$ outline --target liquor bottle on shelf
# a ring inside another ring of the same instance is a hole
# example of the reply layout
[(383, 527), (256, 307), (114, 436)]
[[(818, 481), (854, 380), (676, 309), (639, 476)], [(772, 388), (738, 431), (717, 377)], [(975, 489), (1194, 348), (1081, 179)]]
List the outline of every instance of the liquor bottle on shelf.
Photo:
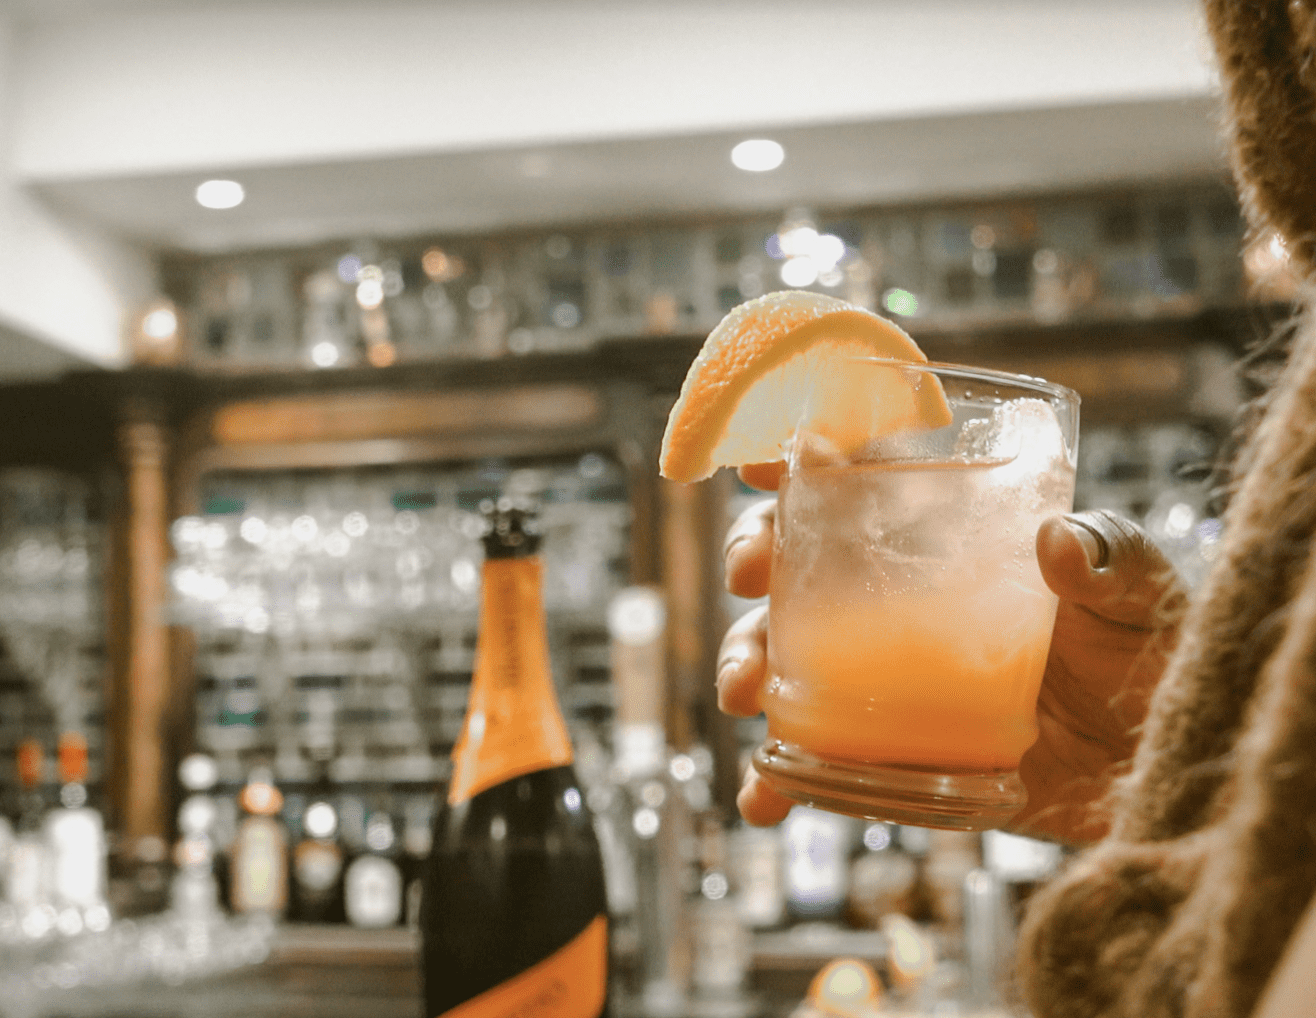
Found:
[(731, 866), (738, 891), (736, 899), (742, 922), (750, 929), (770, 929), (781, 924), (785, 917), (786, 908), (781, 837), (777, 828), (759, 828), (742, 825), (732, 832), (730, 839)]
[(210, 923), (219, 919), (219, 888), (215, 873), (215, 837), (218, 808), (212, 792), (218, 777), (215, 760), (207, 754), (194, 753), (180, 761), (178, 772), (180, 782), (188, 794), (179, 808), (178, 825), (181, 836), (175, 847), (176, 872), (171, 883), (170, 900), (172, 912), (188, 923)]
[[(609, 604), (610, 662), (616, 697), (614, 736), (617, 784), (634, 890), (630, 923), (635, 945), (634, 984), (622, 987), (645, 1015), (679, 1014), (684, 1008), (689, 987), (689, 924), (684, 921), (689, 879), (690, 815), (679, 787), (667, 767), (668, 751), (662, 713), (664, 699), (665, 605), (656, 590), (635, 585), (618, 592)], [(688, 780), (696, 769), (687, 756)]]
[(408, 928), (419, 929), (425, 863), (431, 853), (432, 841), (433, 804), (428, 796), (413, 795), (405, 802), (403, 816), (401, 869), (403, 881), (403, 922)]
[(487, 525), (475, 669), (464, 727), (453, 752), (453, 773), (436, 822), (421, 907), (422, 969), (427, 1016), (471, 1013), (485, 1005), (511, 1014), (550, 998), (555, 1015), (595, 1018), (608, 1007), (608, 922), (600, 848), (573, 769), (573, 750), (552, 682), (543, 604), (539, 528), (533, 508), (502, 498), (484, 507)]
[(342, 921), (344, 917), (343, 894), (344, 853), (338, 837), (339, 823), (338, 812), (333, 803), (327, 773), (322, 773), (302, 817), (303, 836), (293, 850), (290, 914), (298, 921), (321, 923)]
[(701, 818), (698, 838), (699, 868), (698, 890), (693, 896), (691, 912), (693, 945), (692, 985), (696, 996), (726, 1001), (739, 1001), (751, 961), (751, 949), (748, 931), (742, 920), (730, 878), (726, 833), (717, 817), (708, 815)]
[(266, 766), (253, 768), (238, 799), (246, 815), (240, 823), (231, 851), (229, 896), (231, 908), (237, 913), (259, 913), (281, 918), (287, 906), (287, 834), (277, 815), (282, 807), (283, 797), (275, 785), (272, 773)]
[(931, 830), (930, 835), (930, 850), (924, 865), (924, 879), (930, 895), (933, 913), (932, 918), (947, 938), (961, 942), (963, 934), (965, 882), (969, 875), (981, 865), (980, 836), (973, 832), (942, 830)]
[(782, 837), (785, 860), (785, 887), (789, 915), (797, 921), (840, 921), (844, 912), (848, 888), (848, 867), (854, 822), (850, 818), (804, 806), (794, 806), (782, 824)]
[(918, 862), (898, 844), (895, 825), (873, 821), (865, 826), (859, 847), (851, 859), (847, 903), (847, 918), (851, 926), (863, 929), (878, 929), (884, 916), (894, 913), (908, 914), (913, 909), (915, 888), (918, 881)]
[(365, 928), (384, 928), (398, 925), (401, 917), (404, 891), (401, 871), (395, 859), (397, 841), (393, 819), (387, 808), (377, 808), (371, 814), (366, 825), (365, 839), (367, 851), (353, 860), (347, 868), (344, 878), (344, 902), (347, 919), (354, 926)]
[(14, 838), (9, 857), (7, 891), (10, 904), (16, 911), (23, 934), (32, 939), (40, 939), (48, 934), (53, 926), (54, 917), (50, 902), (48, 846), (43, 831), (43, 821), (46, 805), (39, 787), (44, 774), (45, 760), (43, 747), (37, 739), (26, 739), (18, 746), (16, 756), (16, 771), (20, 787), (20, 802)]
[(109, 926), (109, 912), (106, 904), (107, 848), (103, 821), (99, 812), (87, 806), (87, 744), (84, 736), (76, 732), (65, 732), (59, 739), (57, 760), (60, 783), (60, 805), (45, 815), (43, 824), (50, 860), (50, 891), (53, 903), (59, 911), (58, 922), (63, 933), (75, 933), (86, 927), (103, 930)]

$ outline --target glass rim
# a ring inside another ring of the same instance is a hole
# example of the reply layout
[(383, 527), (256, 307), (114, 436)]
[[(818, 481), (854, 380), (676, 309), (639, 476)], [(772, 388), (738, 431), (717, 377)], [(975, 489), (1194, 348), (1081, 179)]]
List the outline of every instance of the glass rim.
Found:
[(908, 361), (871, 355), (853, 354), (844, 359), (923, 370), (978, 381), (1002, 383), (1045, 393), (1055, 398), (1070, 402), (1076, 407), (1081, 406), (1081, 395), (1071, 388), (1040, 377), (990, 368), (940, 361)]

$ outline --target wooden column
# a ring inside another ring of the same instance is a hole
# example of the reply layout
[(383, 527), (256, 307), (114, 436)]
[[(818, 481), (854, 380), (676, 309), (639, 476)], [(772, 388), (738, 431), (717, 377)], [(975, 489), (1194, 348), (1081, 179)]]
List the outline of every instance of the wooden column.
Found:
[(118, 734), (120, 788), (118, 810), (121, 833), (130, 846), (144, 838), (164, 836), (169, 829), (167, 800), (168, 778), (163, 726), (169, 702), (170, 678), (169, 634), (165, 618), (168, 509), (167, 458), (167, 430), (159, 416), (146, 407), (136, 406), (122, 420), (118, 433), (127, 514), (123, 569), (126, 592), (120, 703), (124, 713)]

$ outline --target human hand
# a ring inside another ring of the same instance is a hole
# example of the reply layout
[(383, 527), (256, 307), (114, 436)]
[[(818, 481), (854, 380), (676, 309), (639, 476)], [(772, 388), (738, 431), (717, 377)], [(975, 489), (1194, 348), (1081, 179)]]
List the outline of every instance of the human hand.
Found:
[[(1049, 518), (1039, 528), (1036, 545), (1041, 576), (1060, 600), (1037, 710), (1039, 736), (1021, 760), (1020, 776), (1028, 792), (1028, 804), (1009, 824), (1015, 832), (1074, 842), (1092, 841), (1104, 832), (1105, 822), (1092, 805), (1104, 795), (1113, 776), (1132, 754), (1149, 700), (1174, 642), (1186, 595), (1174, 570), (1140, 527), (1107, 511), (1096, 511)], [(767, 608), (760, 605), (729, 627), (718, 656), (717, 684), (720, 709), (737, 717), (761, 713), (761, 691), (766, 678)], [(776, 500), (766, 500), (747, 509), (728, 532), (724, 553), (727, 588), (739, 596), (758, 599), (768, 592)], [(771, 825), (783, 819), (793, 803), (770, 788), (751, 766), (736, 801), (742, 815), (750, 824)], [(745, 483), (767, 490), (776, 488), (779, 471), (768, 464), (741, 468)]]

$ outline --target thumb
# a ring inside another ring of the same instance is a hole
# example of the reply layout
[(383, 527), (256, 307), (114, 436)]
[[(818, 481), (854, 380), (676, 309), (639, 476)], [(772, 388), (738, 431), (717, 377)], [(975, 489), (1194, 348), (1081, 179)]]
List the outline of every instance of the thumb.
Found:
[(1104, 619), (1141, 628), (1156, 628), (1174, 619), (1186, 604), (1186, 591), (1175, 569), (1140, 526), (1105, 509), (1047, 518), (1039, 529), (1036, 546), (1039, 567), (1046, 584), (1063, 600), (1073, 602)]

